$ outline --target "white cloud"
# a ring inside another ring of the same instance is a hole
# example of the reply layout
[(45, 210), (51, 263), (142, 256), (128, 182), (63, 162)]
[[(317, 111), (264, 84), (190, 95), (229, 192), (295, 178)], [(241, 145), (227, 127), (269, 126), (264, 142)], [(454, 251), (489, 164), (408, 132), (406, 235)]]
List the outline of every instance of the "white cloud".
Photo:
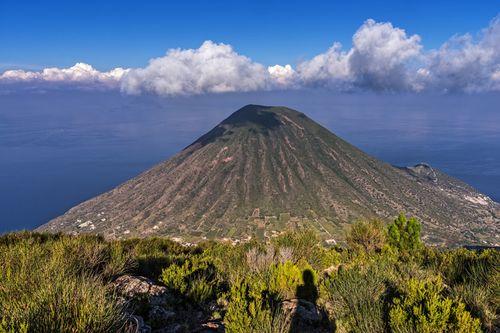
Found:
[(162, 57), (151, 59), (145, 68), (128, 69), (118, 68), (102, 73), (87, 64), (79, 63), (69, 68), (47, 68), (40, 71), (9, 70), (0, 75), (0, 83), (18, 82), (39, 85), (58, 83), (89, 87), (101, 87), (120, 88), (124, 93), (137, 94), (145, 92), (163, 95), (183, 95), (278, 89), (291, 89), (320, 86), (339, 91), (365, 90), (388, 91), (463, 91), (467, 92), (500, 91), (500, 17), (496, 17), (475, 39), (472, 35), (454, 36), (436, 50), (424, 51), (420, 36), (412, 34), (387, 22), (376, 22), (371, 19), (365, 21), (352, 37), (352, 48), (345, 50), (336, 42), (326, 51), (300, 63), (294, 68), (290, 65), (265, 66), (237, 53), (230, 45), (206, 41), (198, 49), (171, 49)]
[(339, 90), (350, 90), (357, 89), (403, 91), (438, 91), (442, 92), (457, 91), (473, 92), (500, 91), (500, 17), (496, 17), (490, 24), (475, 40), (471, 35), (454, 36), (438, 49), (424, 52), (419, 35), (409, 35), (402, 29), (395, 27), (390, 23), (378, 23), (369, 19), (354, 33), (351, 50), (343, 51), (340, 44), (336, 43), (324, 53), (318, 55), (313, 58), (298, 65), (297, 74), (304, 86), (319, 85)]
[(0, 81), (16, 82), (57, 83), (68, 83), (91, 84), (95, 84), (107, 86), (117, 86), (122, 78), (129, 70), (121, 68), (116, 68), (107, 72), (101, 72), (95, 69), (90, 65), (83, 63), (78, 63), (73, 66), (68, 68), (46, 68), (40, 71), (9, 70), (0, 75)]
[(500, 69), (496, 70), (496, 71), (492, 73), (491, 78), (492, 79), (494, 83), (500, 83)]
[(418, 35), (407, 36), (404, 30), (393, 27), (391, 23), (378, 23), (369, 19), (359, 28), (353, 37), (353, 47), (345, 53), (340, 44), (336, 43), (326, 52), (298, 65), (298, 72), (305, 84), (333, 86), (342, 89), (351, 89), (357, 87), (379, 90), (396, 90), (407, 89), (412, 85), (408, 72), (409, 61), (419, 56), (421, 50), (420, 39)]
[(407, 89), (411, 87), (411, 77), (408, 75), (411, 70), (411, 61), (420, 55), (422, 47), (420, 43), (421, 38), (417, 35), (407, 36), (406, 32), (402, 29), (393, 27), (391, 23), (377, 23), (372, 20), (367, 20), (355, 34), (353, 38), (353, 49), (350, 51), (349, 62), (351, 72), (354, 77), (354, 84), (360, 86), (378, 90), (396, 90)]
[(323, 85), (335, 88), (341, 88), (351, 84), (352, 78), (348, 61), (349, 55), (342, 51), (342, 47), (340, 43), (334, 43), (332, 47), (327, 50), (327, 52), (318, 55), (308, 61), (303, 62), (298, 65), (297, 70), (299, 76), (304, 85)]
[(428, 55), (428, 63), (427, 67), (429, 74), (425, 83), (428, 89), (447, 91), (461, 91), (474, 92), (483, 91), (500, 90), (499, 74), (500, 72), (500, 17), (496, 17), (490, 24), (489, 27), (483, 30), (476, 40), (469, 34), (459, 36), (455, 36), (445, 43), (437, 50), (431, 51)]
[(21, 70), (8, 70), (4, 72), (4, 73), (0, 75), (0, 79), (5, 81), (9, 80), (16, 81), (29, 81), (39, 79), (39, 77), (40, 73)]
[(269, 66), (267, 69), (273, 83), (279, 86), (289, 87), (296, 84), (296, 73), (290, 64), (283, 66), (279, 65)]
[(133, 69), (125, 76), (122, 82), (122, 90), (128, 93), (152, 92), (162, 95), (178, 95), (208, 93), (216, 93), (240, 91), (249, 91), (265, 89), (269, 86), (269, 77), (268, 73), (263, 65), (253, 62), (247, 57), (237, 54), (230, 45), (222, 44), (217, 44), (211, 41), (206, 41), (197, 49), (170, 49), (164, 57), (152, 59), (145, 68)]

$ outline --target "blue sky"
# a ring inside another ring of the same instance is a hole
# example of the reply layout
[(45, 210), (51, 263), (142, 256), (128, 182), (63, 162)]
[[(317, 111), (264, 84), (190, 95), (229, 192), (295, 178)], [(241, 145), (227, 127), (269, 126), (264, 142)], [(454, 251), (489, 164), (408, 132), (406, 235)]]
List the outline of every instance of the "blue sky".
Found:
[(294, 64), (324, 51), (335, 41), (341, 42), (345, 48), (350, 47), (353, 34), (366, 19), (371, 18), (379, 22), (390, 22), (395, 26), (405, 29), (408, 34), (419, 34), (426, 49), (438, 47), (454, 34), (474, 33), (487, 26), (500, 9), (497, 1), (227, 1), (70, 1), (37, 1), (1, 0), (0, 5), (0, 71), (13, 68), (36, 69), (53, 66), (66, 67), (79, 62), (89, 63), (99, 70), (108, 70), (115, 67), (134, 67), (145, 66), (150, 58), (161, 56), (170, 48), (197, 48), (205, 39), (231, 44), (237, 52), (265, 65), (290, 63)]
[(120, 1), (58, 1), (34, 2), (3, 0), (0, 4), (0, 88), (5, 91), (24, 89), (113, 89), (128, 94), (151, 94), (168, 96), (257, 91), (311, 89), (321, 88), (337, 92), (373, 91), (380, 92), (404, 92), (471, 93), (500, 91), (500, 9), (494, 1), (431, 1), (408, 2), (398, 1), (319, 2), (307, 1), (146, 1), (142, 2)]

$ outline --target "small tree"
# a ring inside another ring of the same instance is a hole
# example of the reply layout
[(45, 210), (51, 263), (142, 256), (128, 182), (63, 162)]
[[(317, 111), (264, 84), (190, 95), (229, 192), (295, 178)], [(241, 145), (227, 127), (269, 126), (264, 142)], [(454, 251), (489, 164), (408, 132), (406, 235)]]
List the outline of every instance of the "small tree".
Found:
[(417, 219), (413, 217), (408, 220), (402, 212), (395, 220), (393, 223), (388, 226), (388, 240), (390, 245), (399, 250), (403, 252), (412, 252), (417, 250), (421, 248), (422, 244), (420, 239), (421, 225)]

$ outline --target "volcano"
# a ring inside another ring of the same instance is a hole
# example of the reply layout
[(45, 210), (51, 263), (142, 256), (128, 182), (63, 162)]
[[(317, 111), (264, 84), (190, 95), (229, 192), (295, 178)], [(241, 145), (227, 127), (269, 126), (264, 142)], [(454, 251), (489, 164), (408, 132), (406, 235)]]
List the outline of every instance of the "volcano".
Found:
[(426, 243), (446, 245), (481, 244), (497, 245), (500, 217), (500, 205), (466, 184), (422, 163), (412, 167), (396, 167), (375, 159), (335, 135), (300, 112), (284, 107), (249, 105), (237, 111), (179, 153), (110, 191), (82, 203), (37, 229), (75, 233), (98, 233), (110, 238), (142, 237), (152, 235), (166, 235), (189, 242), (205, 239), (229, 239), (235, 241), (272, 237), (286, 230), (306, 228), (315, 230), (322, 238), (331, 242), (342, 241), (347, 226), (357, 220), (378, 218), (388, 222), (401, 212), (418, 217), (423, 224), (423, 238)]

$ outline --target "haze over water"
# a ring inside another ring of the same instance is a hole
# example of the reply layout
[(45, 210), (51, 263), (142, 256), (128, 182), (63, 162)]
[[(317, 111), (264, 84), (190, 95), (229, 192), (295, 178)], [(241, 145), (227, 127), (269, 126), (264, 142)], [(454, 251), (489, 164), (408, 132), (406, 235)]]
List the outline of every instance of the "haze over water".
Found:
[(37, 93), (22, 91), (0, 96), (0, 211), (1, 215), (0, 232), (33, 228), (61, 214), (76, 204), (106, 191), (176, 153), (237, 109), (247, 104), (284, 105), (303, 112), (341, 137), (368, 153), (389, 163), (401, 166), (425, 162), (470, 184), (500, 202), (500, 94), (470, 95), (387, 95), (365, 94), (338, 95), (322, 91), (303, 91), (244, 93), (191, 97), (164, 98), (148, 96), (135, 97), (106, 92), (52, 91)]

